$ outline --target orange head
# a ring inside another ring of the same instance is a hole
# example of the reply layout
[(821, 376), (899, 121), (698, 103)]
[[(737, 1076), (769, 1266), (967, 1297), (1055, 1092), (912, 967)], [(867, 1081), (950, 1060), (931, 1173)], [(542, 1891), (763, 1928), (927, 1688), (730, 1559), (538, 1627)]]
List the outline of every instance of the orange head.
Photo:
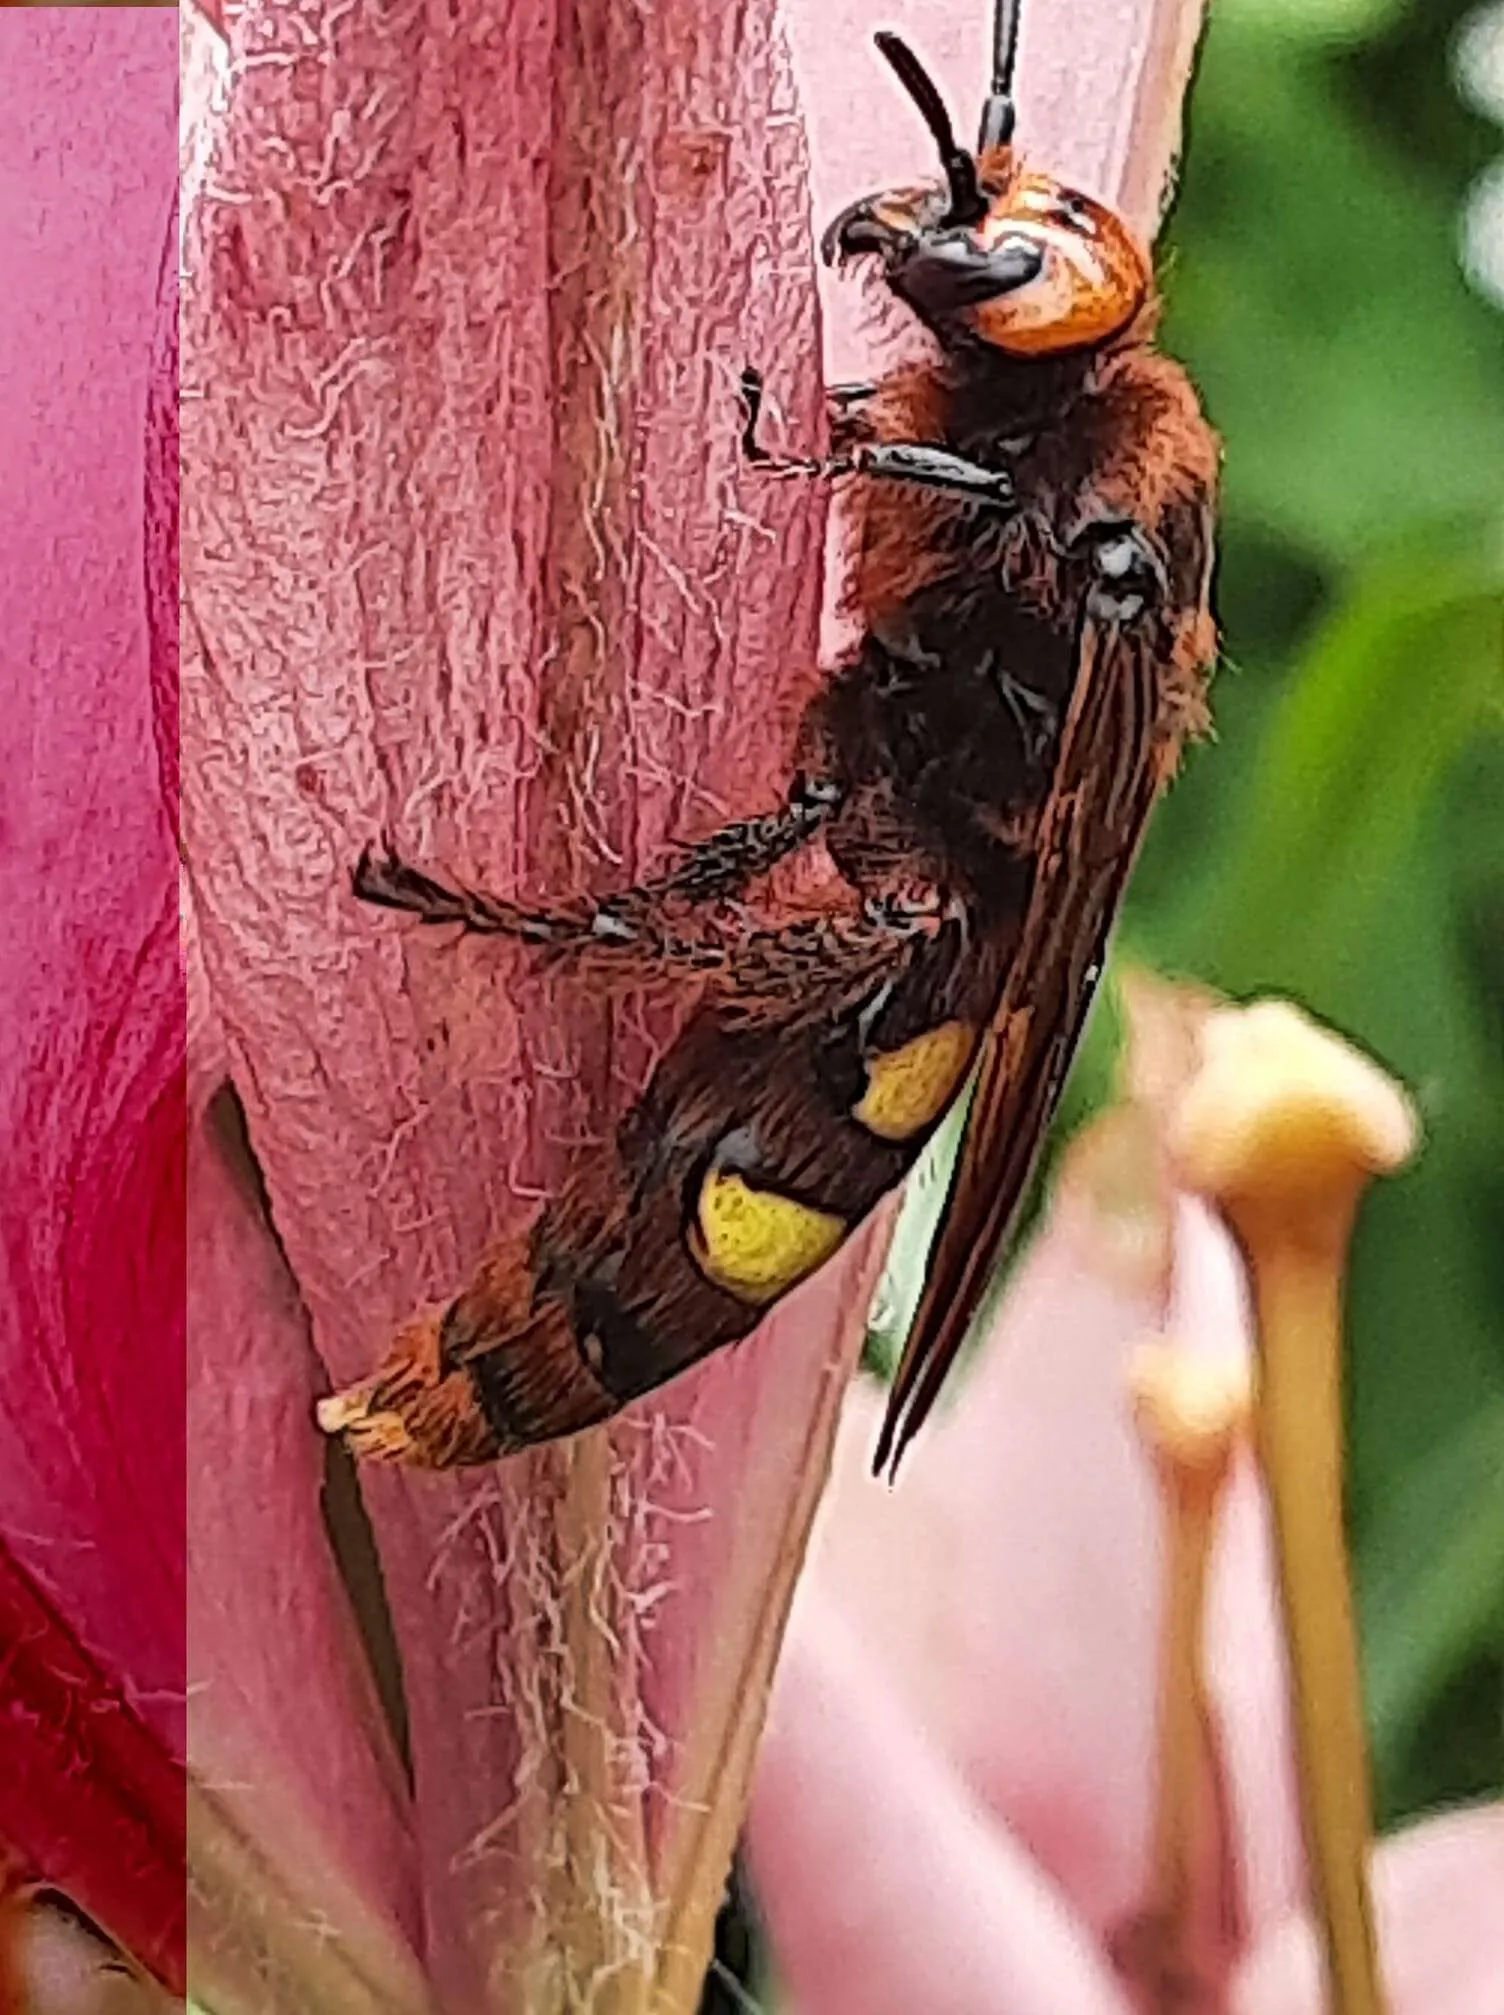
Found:
[(879, 258), (886, 285), (945, 340), (972, 339), (1013, 357), (1045, 357), (1095, 348), (1127, 329), (1153, 289), (1149, 254), (1121, 218), (1107, 206), (1039, 174), (1023, 173), (1008, 142), (1012, 104), (995, 90), (984, 119), (984, 150), (979, 158), (956, 146), (945, 106), (917, 59), (895, 35), (879, 34), (878, 45), (922, 110), (941, 151), (947, 181), (871, 196), (843, 211), (824, 236), (826, 259)]

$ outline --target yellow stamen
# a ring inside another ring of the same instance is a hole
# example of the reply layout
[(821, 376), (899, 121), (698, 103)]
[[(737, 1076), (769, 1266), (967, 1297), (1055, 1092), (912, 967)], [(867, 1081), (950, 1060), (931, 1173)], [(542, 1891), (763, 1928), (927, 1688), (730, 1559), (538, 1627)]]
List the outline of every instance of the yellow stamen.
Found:
[(1305, 1828), (1335, 2015), (1378, 2015), (1385, 2005), (1374, 1938), (1368, 1864), (1372, 1840), (1371, 1798), (1342, 1499), (1341, 1288), (1357, 1204), (1371, 1176), (1398, 1168), (1412, 1153), (1418, 1129), (1404, 1093), (1372, 1064), (1286, 1003), (1267, 1003), (1249, 1010), (1218, 1010), (1204, 1023), (1201, 1068), (1187, 1089), (1172, 1127), (1171, 1145), (1184, 1179), (1215, 1202), (1245, 1251), (1252, 1280), (1260, 1355), (1259, 1450), (1271, 1493), (1293, 1685)]
[(1234, 1360), (1198, 1357), (1165, 1341), (1143, 1345), (1129, 1372), (1137, 1424), (1155, 1459), (1164, 1502), (1165, 1590), (1161, 1637), (1155, 1797), (1149, 1897), (1134, 1934), (1134, 1950), (1123, 1955), (1157, 2005), (1167, 2005), (1197, 1973), (1195, 1876), (1201, 1863), (1202, 1832), (1215, 1805), (1217, 1765), (1203, 1660), (1207, 1578), (1219, 1500), (1236, 1445), (1247, 1429), (1251, 1400), (1247, 1368)]

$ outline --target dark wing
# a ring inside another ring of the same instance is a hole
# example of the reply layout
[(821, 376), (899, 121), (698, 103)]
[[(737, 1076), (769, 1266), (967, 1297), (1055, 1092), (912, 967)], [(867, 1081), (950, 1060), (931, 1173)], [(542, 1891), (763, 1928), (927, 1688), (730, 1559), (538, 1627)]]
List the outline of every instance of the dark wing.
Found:
[(933, 1406), (993, 1271), (1030, 1176), (1088, 1012), (1111, 927), (1158, 792), (1163, 748), (1158, 718), (1163, 667), (1149, 637), (1085, 619), (1056, 771), (1037, 835), (1035, 873), (1020, 939), (981, 1053), (966, 1131), (927, 1271), (926, 1284), (896, 1376), (874, 1462), (876, 1471), (897, 1461)]

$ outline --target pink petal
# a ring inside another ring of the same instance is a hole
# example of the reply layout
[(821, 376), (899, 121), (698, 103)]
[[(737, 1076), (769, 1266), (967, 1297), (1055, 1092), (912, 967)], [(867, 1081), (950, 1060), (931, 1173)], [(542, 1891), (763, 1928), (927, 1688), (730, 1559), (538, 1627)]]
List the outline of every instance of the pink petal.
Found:
[[(491, 4), (424, 15), (278, 9), (232, 17), (232, 33), (257, 37), (189, 206), (184, 316), (187, 626), (184, 831), (210, 990), (282, 1240), (318, 1349), (342, 1379), (367, 1371), (414, 1307), (459, 1285), (489, 1237), (527, 1217), (578, 1141), (600, 1133), (642, 1081), (685, 1004), (603, 1000), (486, 946), (451, 949), (363, 913), (348, 897), (349, 864), (389, 821), (421, 855), (556, 894), (616, 882), (725, 813), (767, 804), (789, 768), (788, 733), (814, 677), (822, 508), (815, 496), (751, 481), (737, 466), (735, 378), (747, 358), (767, 362), (796, 436), (817, 425), (814, 294), (792, 94), (771, 44), (771, 8), (677, 4), (608, 14), (590, 60), (620, 133), (575, 88), (564, 14)], [(532, 1925), (541, 1857), (569, 1815), (560, 1731), (579, 1736), (559, 1619), (579, 1586), (607, 1619), (624, 1718), (608, 1733), (624, 1804), (655, 1853), (672, 1826), (681, 1743), (736, 1697), (736, 1634), (763, 1620), (752, 1596), (810, 1452), (808, 1419), (838, 1357), (856, 1350), (869, 1254), (856, 1250), (750, 1344), (626, 1419), (612, 1438), (473, 1479), (366, 1475), (402, 1656), (416, 1777), (415, 1833), (429, 1967), (448, 2009), (476, 2008)], [(633, 150), (619, 230), (634, 296), (611, 307), (614, 265), (581, 266), (566, 223), (584, 152), (609, 192), (619, 143)], [(592, 1464), (605, 1492), (599, 1521), (566, 1537), (555, 1518), (565, 1485)], [(227, 1333), (222, 1392), (249, 1367)], [(602, 419), (593, 358), (614, 358)], [(556, 644), (586, 682), (574, 709)]]
[[(893, 1492), (866, 1474), (880, 1405), (868, 1390), (853, 1394), (838, 1446), (836, 1478), (818, 1530), (813, 1582), (859, 1629), (925, 1728), (992, 1812), (1013, 1828), (1104, 1937), (1144, 1905), (1151, 1801), (1161, 1572), (1159, 1497), (1128, 1408), (1126, 1369), (1136, 1344), (1166, 1323), (1194, 1349), (1248, 1352), (1241, 1273), (1227, 1237), (1198, 1205), (1177, 1206), (1173, 1293), (1168, 1306), (1158, 1277), (1113, 1258), (1125, 1226), (1098, 1208), (1088, 1142), (1034, 1247), (1019, 1268), (995, 1330), (946, 1419), (919, 1443)], [(1236, 1832), (1231, 1848), (1245, 1909), (1257, 1923), (1297, 1893), (1302, 1869), (1263, 1498), (1250, 1469), (1236, 1478), (1224, 1514), (1209, 1599), (1208, 1654)]]
[[(1381, 1843), (1375, 1859), (1374, 1888), (1381, 1961), (1392, 2015), (1497, 2015), (1504, 2001), (1504, 1804), (1498, 1804), (1429, 1819)], [(1265, 1938), (1238, 1977), (1233, 2003), (1234, 2015), (1316, 2015), (1327, 2006), (1314, 1937), (1307, 1921), (1288, 1920)]]
[(0, 16), (8, 112), (0, 127), (0, 460), (7, 472), (0, 623), (15, 674), (5, 697), (0, 895), (7, 927), (6, 1014), (0, 1020), (0, 1265), (0, 1363), (8, 1399), (0, 1494), (1, 1623), (8, 1658), (0, 1732), (0, 1828), (164, 1975), (181, 1983), (184, 1666), (183, 1174), (185, 1017), (177, 945), (176, 860), (164, 807), (151, 678), (167, 667), (174, 622), (158, 623), (175, 512), (159, 443), (174, 399), (169, 340), (175, 153), (176, 23), (170, 12)]
[(783, 1975), (803, 2015), (1052, 2015), (1127, 2015), (1128, 2007), (1086, 1928), (1021, 1846), (980, 1808), (886, 1683), (870, 1653), (827, 1605), (803, 1602), (787, 1643), (765, 1740), (749, 1830), (752, 1870)]
[[(328, 1542), (320, 1499), (325, 1480), (324, 1452), (305, 1431), (320, 1379), (295, 1289), (263, 1219), (233, 1106), (221, 1092), (209, 1103), (197, 1068), (189, 1151), (189, 1442), (194, 1458), (191, 1481), (189, 1646), (191, 1751), (196, 1774), (295, 1895), (300, 1912), (361, 1953), (367, 1977), (381, 1977), (413, 1959), (384, 1950), (398, 1924), (415, 1947), (421, 1939), (407, 1793)], [(196, 1026), (198, 1064), (213, 1032)]]
[(1067, 1189), (1058, 1196), (1048, 1226), (1020, 1265), (999, 1320), (947, 1417), (917, 1443), (892, 1494), (858, 1471), (870, 1439), (861, 1414), (820, 1531), (814, 1580), (853, 1619), (921, 1722), (986, 1807), (1009, 1825), (1101, 1934), (1142, 1903), (1151, 1782), (1159, 1560), (1158, 1496), (1131, 1421), (1125, 1376), (1129, 1355), (1163, 1313), (1155, 1279), (1111, 1270), (1090, 1200)]

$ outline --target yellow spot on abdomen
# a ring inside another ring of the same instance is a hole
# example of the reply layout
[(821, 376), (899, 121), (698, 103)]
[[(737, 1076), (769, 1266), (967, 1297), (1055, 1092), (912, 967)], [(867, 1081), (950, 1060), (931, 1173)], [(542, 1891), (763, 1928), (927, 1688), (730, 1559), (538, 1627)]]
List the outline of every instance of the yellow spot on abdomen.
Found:
[(853, 1110), (853, 1116), (871, 1132), (888, 1141), (904, 1142), (937, 1120), (952, 1101), (970, 1065), (978, 1034), (972, 1025), (953, 1020), (930, 1030), (892, 1051), (872, 1057), (868, 1063), (868, 1087), (861, 1101)]
[(738, 1174), (712, 1172), (700, 1188), (696, 1223), (690, 1228), (689, 1243), (694, 1259), (708, 1279), (743, 1301), (759, 1305), (771, 1303), (824, 1263), (841, 1243), (848, 1229), (844, 1220), (773, 1192), (751, 1188)]

